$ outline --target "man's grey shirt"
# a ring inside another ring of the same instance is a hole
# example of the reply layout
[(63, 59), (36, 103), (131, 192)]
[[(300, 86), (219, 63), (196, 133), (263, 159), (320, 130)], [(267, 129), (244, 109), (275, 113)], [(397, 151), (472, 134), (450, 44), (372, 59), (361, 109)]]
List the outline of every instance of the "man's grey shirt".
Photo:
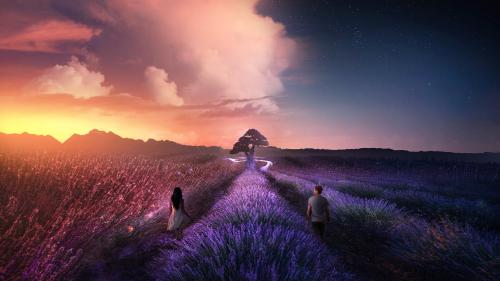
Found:
[(308, 203), (311, 207), (312, 211), (311, 221), (314, 222), (321, 222), (326, 223), (326, 215), (328, 204), (329, 206), (327, 199), (320, 195), (316, 195), (318, 196), (313, 196), (308, 199)]

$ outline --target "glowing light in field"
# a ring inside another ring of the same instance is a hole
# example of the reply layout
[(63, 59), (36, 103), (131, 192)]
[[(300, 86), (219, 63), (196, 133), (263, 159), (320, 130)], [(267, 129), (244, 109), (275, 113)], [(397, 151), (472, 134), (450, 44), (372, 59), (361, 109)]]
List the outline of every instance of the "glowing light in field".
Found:
[[(259, 168), (262, 171), (267, 171), (273, 164), (273, 162), (268, 160), (263, 159), (259, 159), (257, 156), (255, 160), (257, 162), (264, 162), (265, 164), (264, 166)], [(224, 158), (234, 163), (239, 163), (247, 161), (245, 157), (231, 158), (227, 157), (229, 158)]]

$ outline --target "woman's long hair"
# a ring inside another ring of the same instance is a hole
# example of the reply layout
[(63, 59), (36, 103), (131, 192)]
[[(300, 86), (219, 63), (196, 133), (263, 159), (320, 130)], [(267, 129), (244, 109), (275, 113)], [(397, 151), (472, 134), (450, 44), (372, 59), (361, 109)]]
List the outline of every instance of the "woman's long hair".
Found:
[(180, 187), (175, 187), (173, 193), (171, 197), (171, 199), (173, 206), (175, 209), (179, 209), (181, 201), (182, 201), (182, 192)]

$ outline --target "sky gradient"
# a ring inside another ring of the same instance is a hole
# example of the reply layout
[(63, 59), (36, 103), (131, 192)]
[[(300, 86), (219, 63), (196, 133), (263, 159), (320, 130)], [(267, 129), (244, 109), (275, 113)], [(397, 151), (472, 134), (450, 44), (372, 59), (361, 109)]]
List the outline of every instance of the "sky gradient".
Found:
[(116, 133), (125, 137), (167, 139), (187, 144), (219, 145), (228, 148), (248, 128), (258, 128), (274, 146), (296, 148), (310, 147), (339, 149), (344, 148), (375, 147), (414, 150), (436, 150), (462, 152), (500, 151), (500, 86), (499, 81), (500, 11), (487, 2), (479, 1), (472, 4), (462, 4), (455, 1), (302, 1), (241, 0), (129, 1), (108, 0), (90, 1), (65, 1), (59, 0), (13, 1), (0, 0), (0, 132), (49, 134), (62, 141), (74, 133), (85, 133), (95, 128)]

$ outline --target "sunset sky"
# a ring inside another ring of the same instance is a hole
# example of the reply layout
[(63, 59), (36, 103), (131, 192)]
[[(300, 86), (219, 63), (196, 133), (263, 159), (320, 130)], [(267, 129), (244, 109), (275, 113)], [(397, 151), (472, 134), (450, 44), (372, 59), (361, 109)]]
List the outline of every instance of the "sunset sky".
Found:
[(500, 12), (485, 1), (457, 5), (456, 1), (377, 1), (165, 0), (98, 0), (94, 1), (40, 0), (16, 1), (0, 0), (0, 132), (49, 134), (63, 141), (74, 133), (83, 134), (95, 128), (116, 133), (124, 137), (166, 139), (186, 144), (220, 145), (228, 148), (248, 128), (258, 128), (275, 146), (294, 148), (310, 147), (339, 149), (344, 148), (375, 147), (415, 150), (439, 150), (461, 152), (500, 151)]

